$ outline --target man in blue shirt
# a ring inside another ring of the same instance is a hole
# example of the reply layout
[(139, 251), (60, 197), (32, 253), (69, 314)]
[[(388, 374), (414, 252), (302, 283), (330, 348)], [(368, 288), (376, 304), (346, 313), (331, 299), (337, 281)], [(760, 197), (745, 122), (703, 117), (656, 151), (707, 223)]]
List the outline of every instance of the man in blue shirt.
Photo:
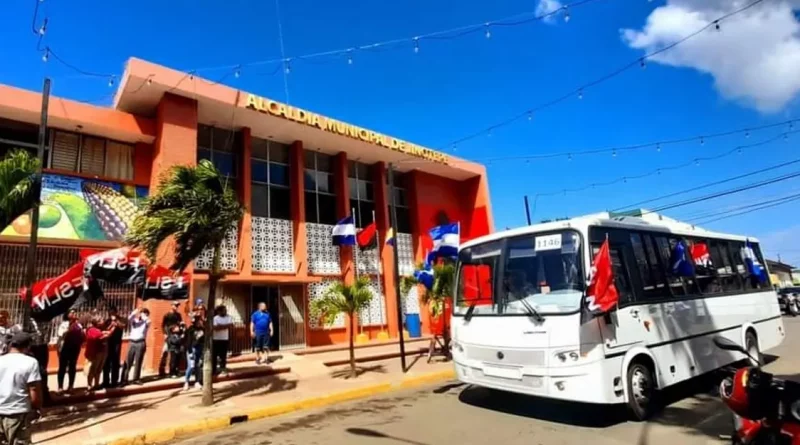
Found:
[(251, 317), (250, 329), (250, 333), (255, 343), (256, 353), (256, 364), (262, 363), (262, 354), (266, 351), (266, 358), (263, 362), (269, 364), (269, 340), (273, 333), (273, 327), (270, 315), (267, 309), (266, 303), (262, 302), (258, 306), (258, 310), (253, 313)]

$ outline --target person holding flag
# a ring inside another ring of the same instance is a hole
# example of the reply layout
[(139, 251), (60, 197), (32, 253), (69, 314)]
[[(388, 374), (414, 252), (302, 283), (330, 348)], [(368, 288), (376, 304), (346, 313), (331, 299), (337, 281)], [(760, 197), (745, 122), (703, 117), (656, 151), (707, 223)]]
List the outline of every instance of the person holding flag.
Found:
[(601, 315), (609, 312), (618, 304), (619, 298), (619, 294), (616, 288), (608, 238), (607, 236), (593, 260), (590, 283), (587, 289), (585, 303), (585, 307), (592, 316)]

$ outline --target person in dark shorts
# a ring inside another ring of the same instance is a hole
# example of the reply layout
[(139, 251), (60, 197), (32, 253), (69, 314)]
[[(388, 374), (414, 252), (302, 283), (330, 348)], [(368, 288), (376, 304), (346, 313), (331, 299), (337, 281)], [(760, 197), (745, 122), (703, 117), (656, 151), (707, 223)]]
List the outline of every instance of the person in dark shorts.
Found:
[(256, 352), (256, 364), (262, 364), (262, 355), (266, 352), (266, 357), (263, 361), (265, 364), (269, 363), (269, 340), (273, 333), (273, 328), (271, 319), (266, 303), (262, 302), (258, 306), (258, 310), (253, 313), (251, 317), (250, 330), (250, 334), (254, 341)]
[(126, 323), (124, 317), (120, 317), (117, 309), (114, 305), (109, 308), (109, 316), (106, 321), (106, 325), (112, 332), (107, 341), (108, 349), (108, 353), (103, 372), (103, 388), (113, 388), (118, 386), (120, 377), (121, 359), (122, 341), (125, 325)]

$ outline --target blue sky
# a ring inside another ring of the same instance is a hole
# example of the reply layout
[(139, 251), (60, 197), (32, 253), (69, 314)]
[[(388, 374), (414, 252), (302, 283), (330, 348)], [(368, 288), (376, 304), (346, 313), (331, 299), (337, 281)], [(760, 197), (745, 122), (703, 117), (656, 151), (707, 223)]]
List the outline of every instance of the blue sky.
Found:
[[(700, 37), (691, 45), (584, 92), (584, 99), (569, 100), (517, 123), (458, 145), (454, 154), (487, 163), (496, 227), (524, 225), (523, 197), (575, 187), (682, 163), (774, 136), (787, 128), (754, 132), (746, 141), (742, 135), (639, 151), (546, 160), (502, 161), (497, 158), (617, 146), (711, 133), (778, 122), (798, 117), (797, 86), (792, 80), (800, 67), (795, 47), (783, 48), (783, 42), (797, 43), (796, 18), (780, 9), (767, 19), (755, 10), (750, 17), (724, 22), (720, 33)], [(571, 10), (569, 18), (512, 27), (493, 27), (488, 40), (481, 31), (459, 39), (421, 42), (418, 54), (410, 44), (395, 50), (355, 51), (352, 65), (343, 57), (293, 62), (288, 77), (289, 103), (424, 145), (451, 151), (449, 142), (559, 96), (642, 55), (643, 51), (693, 31), (694, 20), (708, 20), (727, 11), (722, 0), (696, 1), (600, 0)], [(117, 2), (44, 0), (39, 17), (49, 19), (45, 42), (60, 56), (85, 70), (120, 75), (127, 57), (134, 56), (183, 70), (281, 58), (275, 3), (270, 0), (188, 0)], [(402, 2), (293, 0), (280, 5), (286, 57), (412, 36), (534, 11), (539, 4), (533, 0), (441, 1), (406, 0)], [(725, 159), (595, 190), (538, 198), (533, 220), (577, 215), (624, 206), (634, 202), (795, 159), (800, 133)], [(40, 90), (43, 76), (53, 77), (53, 95), (108, 104), (111, 92), (106, 80), (83, 76), (52, 60), (43, 64), (31, 27), (34, 0), (5, 0), (0, 10), (0, 83)], [(712, 229), (763, 237), (769, 255), (781, 253), (784, 260), (800, 261), (800, 228), (798, 206), (789, 204), (710, 224)], [(778, 197), (800, 190), (799, 178), (751, 191), (666, 212), (677, 218)], [(271, 65), (243, 69), (240, 78), (227, 77), (226, 84), (285, 101), (283, 71)], [(797, 165), (709, 190), (701, 194), (797, 170)], [(209, 70), (198, 74), (211, 80), (229, 74), (230, 70)], [(685, 20), (663, 20), (678, 12)], [(622, 36), (622, 29), (644, 32)]]

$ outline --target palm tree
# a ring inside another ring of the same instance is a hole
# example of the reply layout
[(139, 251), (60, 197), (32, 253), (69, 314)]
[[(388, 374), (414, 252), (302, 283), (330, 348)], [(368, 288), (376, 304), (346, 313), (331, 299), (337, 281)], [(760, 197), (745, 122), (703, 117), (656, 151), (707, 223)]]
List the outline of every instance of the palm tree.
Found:
[[(242, 218), (244, 210), (228, 180), (207, 160), (201, 160), (196, 167), (175, 166), (160, 181), (157, 193), (146, 200), (143, 208), (126, 235), (126, 243), (132, 247), (142, 248), (153, 262), (161, 245), (170, 238), (174, 238), (174, 263), (172, 269), (181, 272), (207, 248), (213, 249), (213, 257), (210, 274), (207, 307), (215, 308), (215, 296), (218, 283), (223, 274), (220, 269), (222, 242), (231, 230), (236, 230)], [(203, 406), (213, 405), (212, 345), (213, 317), (207, 317), (206, 321), (203, 357)]]
[(322, 298), (311, 301), (311, 310), (312, 316), (321, 318), (325, 324), (331, 325), (339, 314), (347, 315), (350, 327), (349, 346), (351, 377), (357, 377), (354, 349), (355, 321), (355, 314), (364, 308), (368, 307), (373, 297), (372, 291), (368, 286), (370, 282), (369, 278), (363, 276), (356, 279), (354, 283), (350, 285), (339, 282), (332, 284), (326, 291)]
[(0, 232), (18, 217), (31, 209), (37, 200), (34, 188), (34, 175), (39, 166), (39, 159), (22, 149), (16, 149), (9, 152), (0, 162)]
[[(431, 289), (426, 289), (422, 296), (422, 302), (428, 307), (432, 319), (441, 316), (448, 317), (444, 314), (445, 306), (445, 299), (452, 298), (455, 290), (455, 277), (456, 267), (454, 262), (450, 260), (442, 260), (432, 266), (433, 275), (434, 277)], [(400, 289), (403, 296), (406, 297), (413, 286), (420, 284), (416, 278), (409, 276), (401, 278)], [(449, 330), (446, 325), (443, 331), (444, 350), (449, 357), (449, 345), (450, 341)], [(420, 270), (424, 268), (424, 263), (419, 263), (416, 268)]]

